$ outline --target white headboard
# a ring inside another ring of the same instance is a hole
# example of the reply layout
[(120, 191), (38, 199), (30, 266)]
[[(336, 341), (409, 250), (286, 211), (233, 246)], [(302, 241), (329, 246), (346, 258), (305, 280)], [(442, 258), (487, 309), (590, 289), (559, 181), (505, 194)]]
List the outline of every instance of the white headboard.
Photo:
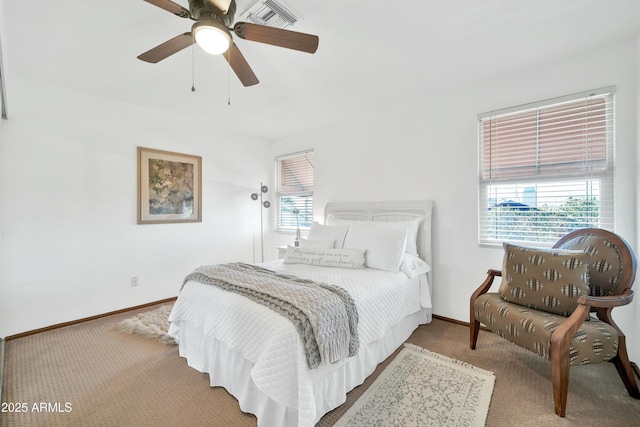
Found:
[[(433, 202), (432, 200), (425, 200), (423, 201), (385, 202), (337, 202), (327, 203), (325, 207), (325, 223), (328, 223), (328, 218), (335, 218), (353, 220), (384, 221), (405, 221), (423, 217), (419, 230), (417, 246), (419, 256), (429, 264), (433, 271), (432, 252), (432, 232), (431, 234)], [(432, 272), (429, 272), (429, 284), (431, 287), (432, 279)]]

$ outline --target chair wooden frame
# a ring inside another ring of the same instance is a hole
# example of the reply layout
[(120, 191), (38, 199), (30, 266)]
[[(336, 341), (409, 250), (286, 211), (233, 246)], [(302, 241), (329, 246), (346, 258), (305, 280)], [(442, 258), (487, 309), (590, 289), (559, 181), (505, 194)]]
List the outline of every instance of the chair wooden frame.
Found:
[[(584, 235), (594, 235), (604, 237), (616, 245), (620, 252), (624, 268), (616, 286), (608, 296), (597, 297), (584, 295), (579, 297), (577, 301), (578, 306), (575, 310), (551, 335), (550, 352), (551, 373), (555, 411), (559, 417), (565, 417), (570, 365), (569, 354), (571, 340), (584, 322), (588, 313), (595, 312), (598, 319), (611, 325), (619, 333), (618, 350), (616, 356), (610, 360), (615, 366), (630, 396), (640, 400), (640, 393), (626, 349), (626, 337), (612, 319), (611, 313), (613, 308), (629, 304), (633, 299), (634, 294), (631, 289), (636, 276), (637, 261), (633, 252), (627, 242), (615, 234), (605, 230), (590, 228), (577, 230), (567, 234), (554, 244), (553, 248), (558, 248), (577, 236)], [(475, 350), (481, 323), (476, 319), (474, 305), (478, 297), (488, 292), (496, 277), (502, 277), (501, 270), (489, 269), (487, 273), (487, 277), (471, 296), (470, 301), (470, 349)]]

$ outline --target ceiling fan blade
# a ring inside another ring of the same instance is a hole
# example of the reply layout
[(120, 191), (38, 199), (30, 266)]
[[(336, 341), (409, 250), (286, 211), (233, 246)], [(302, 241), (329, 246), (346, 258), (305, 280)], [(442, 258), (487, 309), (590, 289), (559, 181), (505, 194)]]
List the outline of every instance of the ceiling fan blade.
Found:
[(259, 83), (259, 81), (244, 57), (235, 43), (233, 43), (230, 47), (223, 55), (237, 76), (245, 87), (254, 85)]
[(163, 9), (176, 15), (185, 18), (190, 18), (190, 12), (189, 10), (170, 0), (145, 0), (145, 1)]
[(239, 22), (234, 25), (233, 30), (235, 34), (244, 39), (296, 50), (309, 53), (315, 53), (318, 47), (319, 41), (319, 36), (302, 33), (271, 27), (255, 24), (243, 22)]
[(156, 63), (166, 58), (191, 45), (195, 42), (192, 33), (188, 32), (177, 36), (136, 57), (144, 62)]
[(229, 7), (231, 3), (231, 0), (206, 0), (209, 4), (226, 14), (229, 10)]

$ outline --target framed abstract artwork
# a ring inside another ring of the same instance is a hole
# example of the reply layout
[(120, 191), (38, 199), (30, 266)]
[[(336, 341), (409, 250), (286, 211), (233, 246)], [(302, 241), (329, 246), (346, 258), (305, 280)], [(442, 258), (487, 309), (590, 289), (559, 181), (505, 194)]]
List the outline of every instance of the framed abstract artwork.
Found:
[(138, 224), (148, 224), (190, 222), (202, 222), (202, 158), (198, 156), (138, 147)]

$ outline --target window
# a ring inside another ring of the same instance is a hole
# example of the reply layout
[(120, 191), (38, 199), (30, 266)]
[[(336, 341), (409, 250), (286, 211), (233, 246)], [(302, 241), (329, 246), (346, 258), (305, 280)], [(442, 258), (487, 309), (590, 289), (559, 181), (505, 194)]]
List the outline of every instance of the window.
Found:
[[(277, 205), (276, 228), (280, 230), (294, 230), (298, 227), (307, 228), (312, 225), (313, 217), (314, 166), (314, 155), (313, 150), (276, 157)], [(296, 216), (295, 212), (296, 207), (299, 212)]]
[(614, 86), (602, 89), (479, 115), (479, 243), (489, 245), (500, 244), (505, 241), (537, 244), (543, 246), (552, 244), (565, 234), (576, 229), (590, 227), (613, 229), (613, 200)]

